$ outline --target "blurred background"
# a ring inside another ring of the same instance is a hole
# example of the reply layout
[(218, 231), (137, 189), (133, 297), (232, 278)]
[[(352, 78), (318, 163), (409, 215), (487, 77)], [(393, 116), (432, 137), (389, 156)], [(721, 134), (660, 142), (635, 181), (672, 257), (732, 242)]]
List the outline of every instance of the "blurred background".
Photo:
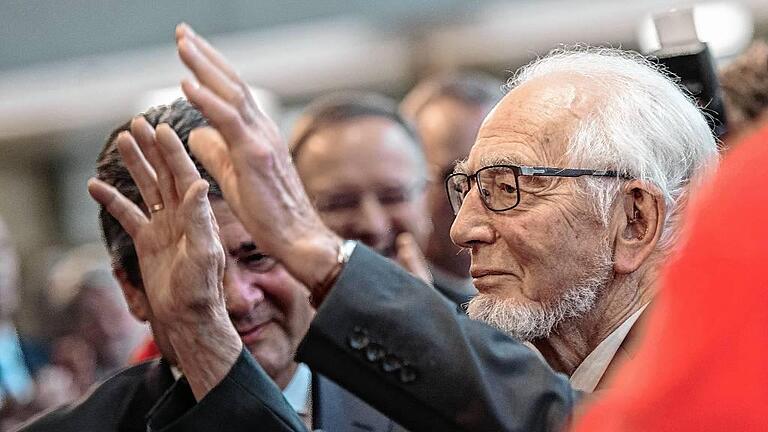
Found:
[(698, 5), (694, 13), (699, 37), (708, 43), (719, 65), (746, 49), (752, 39), (768, 37), (768, 0), (728, 2), (578, 0), (556, 1), (532, 0), (503, 1), (479, 0), (298, 1), (146, 0), (6, 0), (0, 3), (0, 212), (21, 259), (20, 301), (16, 322), (21, 333), (44, 341), (52, 336), (50, 311), (68, 303), (87, 278), (92, 284), (97, 265), (80, 265), (81, 272), (73, 276), (60, 269), (62, 260), (105, 259), (87, 246), (72, 257), (72, 247), (100, 241), (96, 207), (85, 192), (86, 179), (93, 174), (95, 159), (110, 129), (151, 105), (170, 102), (180, 93), (176, 85), (185, 74), (174, 52), (173, 33), (175, 25), (184, 20), (219, 47), (254, 88), (264, 107), (286, 130), (304, 103), (323, 92), (342, 89), (370, 89), (399, 98), (418, 80), (435, 72), (475, 68), (505, 79), (521, 65), (561, 44), (584, 43), (649, 51), (655, 44), (649, 16), (676, 6)]

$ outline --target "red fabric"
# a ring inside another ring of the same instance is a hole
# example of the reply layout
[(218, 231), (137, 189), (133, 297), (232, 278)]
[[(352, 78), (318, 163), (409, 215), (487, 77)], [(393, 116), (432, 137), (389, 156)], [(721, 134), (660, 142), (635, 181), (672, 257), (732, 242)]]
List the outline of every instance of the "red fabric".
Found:
[(768, 127), (731, 150), (718, 172), (692, 203), (683, 235), (684, 247), (663, 273), (662, 287), (649, 317), (647, 332), (633, 360), (620, 369), (612, 386), (587, 409), (585, 414), (574, 426), (574, 431), (768, 431)]
[(149, 338), (136, 349), (133, 353), (129, 362), (131, 364), (136, 364), (141, 363), (145, 361), (161, 357), (160, 351), (152, 338)]

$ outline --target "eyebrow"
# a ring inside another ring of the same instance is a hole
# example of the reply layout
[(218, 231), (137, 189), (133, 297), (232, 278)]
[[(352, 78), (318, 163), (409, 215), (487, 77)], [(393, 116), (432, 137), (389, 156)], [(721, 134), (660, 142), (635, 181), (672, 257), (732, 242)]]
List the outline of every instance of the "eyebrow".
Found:
[[(512, 165), (533, 166), (530, 164), (524, 162), (526, 158), (511, 154), (495, 154), (493, 155), (486, 155), (480, 158), (480, 168), (495, 165)], [(468, 159), (464, 159), (457, 162), (454, 169), (454, 173), (470, 174)]]
[(454, 173), (468, 174), (469, 172), (468, 166), (468, 162), (467, 158), (466, 158), (456, 162), (453, 172)]

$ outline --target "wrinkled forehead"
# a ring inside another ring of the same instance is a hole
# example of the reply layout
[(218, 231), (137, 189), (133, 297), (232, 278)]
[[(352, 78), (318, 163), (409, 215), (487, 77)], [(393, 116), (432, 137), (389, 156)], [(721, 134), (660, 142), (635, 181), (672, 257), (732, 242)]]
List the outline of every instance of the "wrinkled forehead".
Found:
[(512, 90), (497, 104), (484, 121), (468, 159), (456, 166), (458, 172), (472, 172), (487, 165), (507, 164), (536, 166), (557, 166), (565, 163), (566, 152), (572, 136), (580, 122), (594, 106), (594, 94), (590, 84), (584, 77), (571, 74), (555, 73), (529, 81)]

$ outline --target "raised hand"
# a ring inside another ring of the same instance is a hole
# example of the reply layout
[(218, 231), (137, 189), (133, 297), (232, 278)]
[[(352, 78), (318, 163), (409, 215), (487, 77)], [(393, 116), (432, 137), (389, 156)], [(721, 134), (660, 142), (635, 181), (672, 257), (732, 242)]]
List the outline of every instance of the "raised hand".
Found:
[(182, 88), (187, 97), (205, 116), (214, 127), (195, 130), (190, 136), (189, 145), (195, 155), (218, 182), (230, 206), (262, 250), (279, 259), (294, 276), (312, 289), (320, 285), (335, 266), (341, 240), (323, 225), (310, 203), (290, 158), (288, 149), (275, 124), (261, 112), (246, 85), (218, 52), (183, 23), (177, 29), (176, 36), (179, 56), (197, 79), (183, 81)]
[[(222, 378), (239, 354), (241, 343), (227, 316), (222, 284), (223, 280), (225, 257), (207, 196), (208, 183), (202, 179), (174, 131), (165, 123), (154, 130), (143, 117), (137, 117), (131, 124), (131, 132), (119, 134), (117, 146), (124, 163), (141, 193), (148, 215), (111, 185), (97, 179), (89, 180), (88, 191), (122, 226), (132, 238), (139, 261), (144, 289), (155, 319), (171, 342), (196, 396), (200, 398)], [(214, 347), (213, 355), (202, 346), (207, 343)], [(208, 367), (208, 363), (225, 363), (218, 367)]]

